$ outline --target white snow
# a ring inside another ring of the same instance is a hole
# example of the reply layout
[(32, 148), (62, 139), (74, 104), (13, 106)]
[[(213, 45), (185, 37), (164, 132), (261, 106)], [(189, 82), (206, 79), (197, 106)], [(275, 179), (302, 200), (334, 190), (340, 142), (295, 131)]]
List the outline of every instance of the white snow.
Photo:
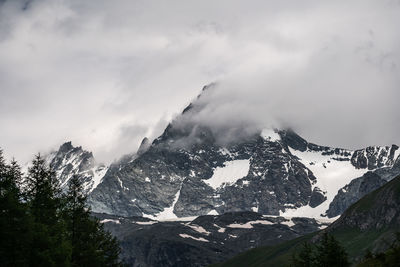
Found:
[(174, 207), (178, 200), (180, 195), (181, 187), (180, 188), (176, 194), (174, 200), (174, 201), (170, 207), (166, 208), (161, 212), (157, 214), (153, 215), (144, 214), (143, 217), (145, 217), (149, 218), (153, 220), (163, 221), (168, 220), (175, 220), (179, 218), (173, 213)]
[(224, 233), (226, 229), (226, 228), (221, 227), (216, 224), (212, 224), (217, 228), (219, 228), (218, 231), (220, 233)]
[(219, 152), (223, 155), (227, 155), (231, 157), (232, 157), (232, 153), (226, 148), (222, 148), (218, 150), (220, 151)]
[(290, 227), (294, 226), (295, 224), (291, 219), (290, 220), (282, 222), (280, 223), (286, 225)]
[(93, 171), (94, 175), (92, 179), (93, 180), (93, 184), (91, 188), (90, 187), (89, 192), (91, 192), (101, 183), (103, 178), (108, 170), (108, 167), (103, 167), (105, 168), (98, 168), (94, 170)]
[(244, 224), (238, 224), (234, 223), (234, 224), (227, 225), (227, 227), (232, 228), (239, 228), (248, 229), (253, 228), (253, 225), (256, 224), (269, 225), (273, 225), (273, 223), (269, 221), (265, 220), (258, 220), (254, 221), (251, 221), (247, 222)]
[(237, 180), (242, 178), (248, 175), (250, 168), (250, 159), (244, 160), (237, 160), (229, 161), (225, 162), (223, 167), (219, 167), (215, 168), (213, 175), (210, 179), (204, 181), (213, 188), (216, 189), (221, 186), (225, 183), (228, 184), (234, 184)]
[(265, 140), (273, 142), (281, 140), (281, 139), (278, 133), (273, 129), (263, 129), (261, 133), (261, 137)]
[(185, 226), (189, 227), (195, 231), (199, 233), (207, 235), (211, 234), (210, 232), (206, 230), (202, 227), (197, 225), (192, 225), (188, 224)]
[(207, 215), (218, 215), (218, 212), (214, 209), (215, 210), (211, 210)]
[(109, 219), (105, 219), (99, 222), (102, 223), (107, 223), (111, 222), (112, 223), (121, 224), (119, 220)]
[(193, 239), (197, 241), (205, 242), (209, 242), (209, 241), (201, 237), (197, 238), (186, 234), (179, 234), (179, 236), (181, 236), (183, 238), (189, 238)]
[(250, 229), (254, 227), (252, 225), (249, 221), (248, 223), (242, 224), (234, 224), (236, 223), (228, 225), (227, 226), (227, 227), (232, 228), (237, 228)]
[(284, 212), (280, 211), (280, 216), (287, 217), (309, 217), (322, 219), (327, 209), (337, 193), (339, 189), (351, 182), (352, 180), (361, 176), (369, 170), (365, 169), (357, 169), (352, 165), (350, 161), (339, 161), (332, 159), (337, 155), (322, 155), (320, 152), (308, 151), (303, 152), (291, 149), (290, 150), (291, 153), (299, 158), (302, 163), (313, 172), (314, 176), (317, 178), (317, 182), (312, 185), (312, 190), (316, 187), (320, 188), (323, 192), (326, 192), (327, 200), (315, 208), (312, 208), (308, 205), (298, 208), (287, 208)]
[(134, 222), (135, 224), (144, 225), (152, 225), (158, 223), (157, 221), (148, 221), (146, 222)]

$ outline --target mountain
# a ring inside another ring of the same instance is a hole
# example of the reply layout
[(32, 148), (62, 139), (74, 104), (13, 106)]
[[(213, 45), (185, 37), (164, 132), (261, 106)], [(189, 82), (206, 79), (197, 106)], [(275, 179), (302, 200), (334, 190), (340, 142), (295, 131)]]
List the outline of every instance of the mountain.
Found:
[(338, 191), (338, 193), (330, 204), (329, 208), (327, 212), (328, 217), (334, 217), (339, 215), (343, 213), (350, 205), (354, 203), (368, 193), (373, 191), (400, 174), (400, 159), (398, 156), (392, 167), (385, 167), (377, 169), (374, 171), (370, 171), (366, 173), (362, 176), (352, 181), (347, 185)]
[[(123, 259), (132, 266), (167, 266), (204, 265), (222, 261), (251, 248), (266, 245), (274, 245), (282, 251), (288, 251), (287, 246), (295, 249), (297, 240), (285, 241), (295, 238), (302, 240), (313, 237), (312, 233), (332, 222), (351, 205), (367, 194), (392, 180), (400, 171), (399, 147), (395, 145), (389, 146), (373, 146), (357, 150), (351, 150), (317, 145), (309, 142), (290, 129), (266, 129), (246, 132), (247, 129), (228, 129), (222, 132), (195, 118), (208, 106), (202, 98), (213, 88), (206, 87), (200, 96), (169, 124), (161, 135), (152, 142), (145, 137), (137, 152), (125, 156), (107, 167), (97, 164), (92, 154), (67, 142), (56, 151), (47, 156), (47, 160), (56, 173), (64, 189), (72, 175), (79, 175), (84, 182), (90, 205), (95, 213), (121, 242)], [(343, 235), (353, 236), (359, 230), (351, 230)], [(239, 138), (232, 138), (232, 132)]]
[(378, 189), (368, 194), (347, 209), (340, 218), (324, 230), (311, 234), (273, 246), (260, 247), (244, 253), (231, 259), (224, 263), (215, 265), (216, 266), (243, 266), (244, 262), (248, 266), (268, 266), (287, 265), (290, 261), (291, 255), (299, 250), (304, 242), (316, 242), (325, 231), (335, 236), (348, 252), (353, 262), (359, 262), (365, 254), (367, 250), (377, 253), (386, 251), (395, 238), (395, 233), (400, 231), (400, 175)]
[(350, 198), (340, 196), (336, 198), (338, 208), (332, 207), (331, 212), (327, 212), (338, 191), (355, 179), (361, 177), (367, 172), (385, 168), (392, 169), (399, 154), (397, 146), (370, 147), (354, 151), (317, 145), (308, 142), (291, 130), (264, 129), (227, 142), (221, 142), (220, 134), (212, 127), (195, 119), (208, 105), (202, 99), (213, 87), (204, 87), (202, 94), (185, 109), (180, 116), (170, 123), (162, 134), (151, 143), (145, 138), (136, 156), (112, 164), (99, 185), (90, 194), (89, 200), (94, 212), (125, 216), (145, 216), (155, 219), (174, 218), (241, 211), (253, 211), (261, 214), (321, 218), (326, 216), (337, 217), (349, 205), (369, 190), (363, 191)]
[[(308, 142), (291, 130), (264, 129), (245, 135), (238, 133), (240, 137), (226, 142), (220, 142), (221, 134), (208, 125), (200, 122), (195, 118), (208, 106), (202, 98), (213, 89), (212, 85), (204, 88), (201, 94), (173, 121), (168, 125), (163, 134), (152, 142), (144, 138), (138, 151), (122, 158), (108, 167), (96, 164), (92, 153), (73, 146), (70, 141), (62, 145), (59, 150), (48, 155), (48, 162), (55, 170), (63, 188), (75, 173), (84, 180), (90, 203), (94, 212), (125, 216), (145, 216), (155, 219), (167, 219), (240, 211), (254, 211), (262, 214), (319, 218), (327, 217), (332, 218), (339, 216), (347, 207), (368, 193), (389, 181), (400, 172), (399, 147), (395, 145), (389, 146), (373, 146), (355, 151), (318, 145)], [(222, 135), (231, 134), (231, 129), (227, 129)]]
[(97, 164), (92, 153), (84, 150), (80, 147), (74, 147), (71, 142), (66, 142), (56, 151), (49, 153), (46, 157), (46, 161), (55, 172), (58, 179), (63, 190), (67, 188), (69, 180), (75, 175), (79, 176), (83, 183), (86, 192), (89, 193), (98, 186), (108, 169), (107, 167), (101, 164)]
[(202, 266), (226, 260), (235, 255), (251, 248), (268, 244), (277, 244), (321, 229), (327, 226), (327, 223), (307, 218), (287, 218), (271, 216), (265, 216), (252, 212), (235, 212), (221, 215), (207, 215), (179, 221), (156, 221), (141, 217), (129, 217), (113, 216), (102, 214), (95, 214), (104, 224), (106, 229), (120, 240), (122, 251), (122, 259), (130, 266)]

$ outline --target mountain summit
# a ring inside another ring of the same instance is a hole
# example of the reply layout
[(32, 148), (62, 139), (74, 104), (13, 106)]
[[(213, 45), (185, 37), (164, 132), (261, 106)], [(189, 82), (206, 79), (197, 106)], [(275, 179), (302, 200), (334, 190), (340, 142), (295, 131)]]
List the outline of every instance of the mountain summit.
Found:
[[(240, 211), (253, 211), (268, 215), (301, 216), (319, 218), (328, 216), (334, 217), (340, 214), (348, 206), (365, 194), (395, 176), (389, 174), (399, 155), (398, 146), (370, 147), (354, 151), (317, 145), (308, 142), (291, 130), (263, 129), (258, 130), (242, 128), (228, 129), (224, 132), (198, 119), (198, 114), (202, 113), (207, 104), (201, 95), (167, 126), (163, 134), (150, 143), (145, 138), (137, 155), (128, 161), (122, 161), (112, 164), (96, 188), (91, 192), (89, 200), (95, 212), (126, 216), (145, 216), (155, 219), (165, 219)], [(373, 171), (383, 179), (360, 193), (358, 187), (348, 191), (354, 196), (349, 202), (344, 187), (357, 178), (362, 177), (367, 171)], [(334, 199), (341, 208), (330, 207)], [(230, 136), (226, 142), (222, 141), (225, 133)], [(231, 138), (233, 133), (238, 133), (238, 138)], [(203, 94), (210, 91), (205, 87)], [(338, 193), (345, 196), (336, 197)]]

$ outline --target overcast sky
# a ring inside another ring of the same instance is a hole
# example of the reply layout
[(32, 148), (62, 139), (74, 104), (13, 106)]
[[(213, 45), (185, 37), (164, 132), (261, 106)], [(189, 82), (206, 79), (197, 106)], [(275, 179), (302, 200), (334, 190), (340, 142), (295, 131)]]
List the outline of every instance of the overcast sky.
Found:
[(123, 154), (134, 152), (144, 136), (154, 137), (161, 133), (166, 124), (194, 98), (205, 84), (217, 82), (214, 92), (206, 98), (211, 107), (196, 118), (216, 126), (230, 124), (237, 126), (253, 124), (258, 128), (292, 126), (310, 141), (326, 145), (355, 148), (373, 144), (385, 144), (400, 143), (400, 113), (397, 108), (400, 95), (400, 0), (310, 1), (235, 1), (231, 0), (209, 1), (94, 0), (90, 1), (74, 0), (0, 0), (0, 145), (8, 157), (12, 155), (22, 162), (29, 160), (37, 151), (45, 152), (68, 140), (93, 152), (100, 161), (110, 162)]

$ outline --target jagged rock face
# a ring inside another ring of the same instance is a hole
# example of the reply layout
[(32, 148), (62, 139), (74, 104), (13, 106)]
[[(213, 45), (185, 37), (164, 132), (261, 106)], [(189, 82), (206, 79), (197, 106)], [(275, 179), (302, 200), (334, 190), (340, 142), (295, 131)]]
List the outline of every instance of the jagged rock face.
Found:
[[(384, 180), (389, 180), (400, 172), (400, 160), (395, 161), (398, 154), (398, 147), (394, 145), (390, 147), (371, 147), (354, 151), (317, 145), (308, 142), (292, 131), (288, 130), (265, 130), (246, 135), (229, 142), (221, 142), (221, 132), (217, 133), (210, 127), (193, 119), (207, 104), (201, 101), (201, 95), (192, 103), (165, 129), (163, 134), (151, 143), (145, 138), (136, 154), (128, 154), (108, 168), (104, 166), (96, 166), (93, 155), (79, 147), (73, 147), (71, 143), (66, 143), (48, 157), (49, 164), (55, 170), (63, 188), (67, 186), (69, 179), (75, 174), (80, 176), (89, 195), (89, 201), (94, 211), (125, 216), (155, 216), (160, 219), (215, 214), (238, 211), (255, 211), (265, 214), (275, 215), (320, 217), (325, 215), (330, 203), (334, 201), (327, 216), (335, 216), (368, 191), (381, 184), (379, 180), (369, 184), (362, 191), (356, 182), (345, 191), (340, 189), (355, 179), (363, 176), (368, 170), (372, 170)], [(210, 87), (204, 87), (204, 93)]]
[(369, 147), (365, 149), (355, 151), (351, 159), (352, 164), (358, 168), (367, 168), (370, 170), (383, 167), (392, 165), (396, 159), (394, 158), (396, 150), (399, 148), (397, 145), (392, 145), (392, 147)]
[(365, 196), (359, 201), (346, 210), (346, 212), (333, 224), (331, 228), (334, 229), (345, 226), (358, 228), (362, 230), (375, 229), (384, 229), (392, 227), (398, 229), (400, 225), (400, 175), (378, 189)]
[(99, 184), (107, 169), (104, 165), (97, 165), (93, 156), (92, 153), (84, 150), (80, 147), (74, 147), (71, 142), (67, 142), (60, 146), (58, 151), (50, 153), (46, 158), (46, 160), (51, 168), (55, 171), (57, 177), (63, 190), (66, 190), (69, 181), (73, 175), (77, 175), (83, 182), (84, 188), (87, 193), (91, 192), (93, 188)]
[(389, 167), (385, 167), (377, 169), (372, 172), (368, 172), (362, 176), (352, 181), (344, 187), (340, 189), (334, 199), (331, 203), (327, 212), (328, 217), (335, 217), (341, 214), (349, 207), (354, 203), (360, 199), (365, 195), (377, 189), (400, 174), (400, 157), (398, 157), (393, 166)]
[(388, 181), (382, 179), (380, 176), (372, 172), (368, 172), (361, 177), (356, 179), (355, 179), (349, 184), (340, 190), (331, 203), (327, 212), (328, 217), (335, 217), (341, 214), (351, 205), (360, 199), (365, 195), (380, 187)]
[(265, 245), (273, 245), (288, 240), (325, 228), (326, 224), (307, 218), (296, 218), (270, 217), (251, 212), (238, 212), (215, 216), (201, 216), (193, 220), (160, 222), (138, 217), (127, 218), (100, 214), (95, 214), (105, 225), (106, 229), (111, 231), (120, 241), (122, 251), (121, 257), (128, 266), (206, 266), (210, 264), (223, 261), (239, 253), (252, 248)]
[[(192, 145), (190, 149), (174, 148), (175, 143), (173, 137), (166, 138), (165, 136), (173, 136), (168, 130), (145, 153), (129, 164), (122, 166), (112, 166), (101, 185), (92, 192), (91, 199), (94, 210), (108, 213), (135, 216), (146, 214), (155, 214), (174, 204), (174, 213), (180, 217), (203, 215), (215, 210), (219, 213), (243, 210), (255, 210), (267, 214), (279, 214), (279, 209), (286, 204), (297, 207), (307, 204), (311, 194), (311, 183), (315, 178), (287, 149), (283, 144), (275, 140), (272, 141), (258, 136), (249, 141), (227, 147), (222, 147), (211, 143), (201, 143)], [(230, 177), (229, 168), (234, 172), (243, 172), (241, 177), (234, 177), (230, 184), (223, 185), (218, 179), (224, 179)], [(203, 138), (211, 140), (210, 134), (202, 133)], [(220, 177), (212, 176), (221, 169)], [(112, 204), (104, 207), (103, 203)]]
[(278, 131), (271, 130), (256, 133), (229, 143), (221, 143), (211, 128), (191, 120), (192, 116), (202, 110), (204, 103), (198, 105), (194, 102), (188, 106), (178, 118), (167, 127), (163, 134), (149, 146), (144, 142), (144, 149), (130, 161), (122, 161), (112, 165), (101, 183), (90, 195), (89, 201), (94, 211), (125, 216), (155, 216), (159, 218), (168, 218), (205, 215), (211, 213), (221, 213), (237, 211), (254, 211), (272, 215), (303, 216), (303, 207), (308, 209), (304, 216), (319, 217), (326, 212), (339, 189), (362, 175), (370, 169), (392, 167), (397, 146), (387, 147), (371, 147), (357, 151), (321, 146), (310, 143), (291, 131)]

